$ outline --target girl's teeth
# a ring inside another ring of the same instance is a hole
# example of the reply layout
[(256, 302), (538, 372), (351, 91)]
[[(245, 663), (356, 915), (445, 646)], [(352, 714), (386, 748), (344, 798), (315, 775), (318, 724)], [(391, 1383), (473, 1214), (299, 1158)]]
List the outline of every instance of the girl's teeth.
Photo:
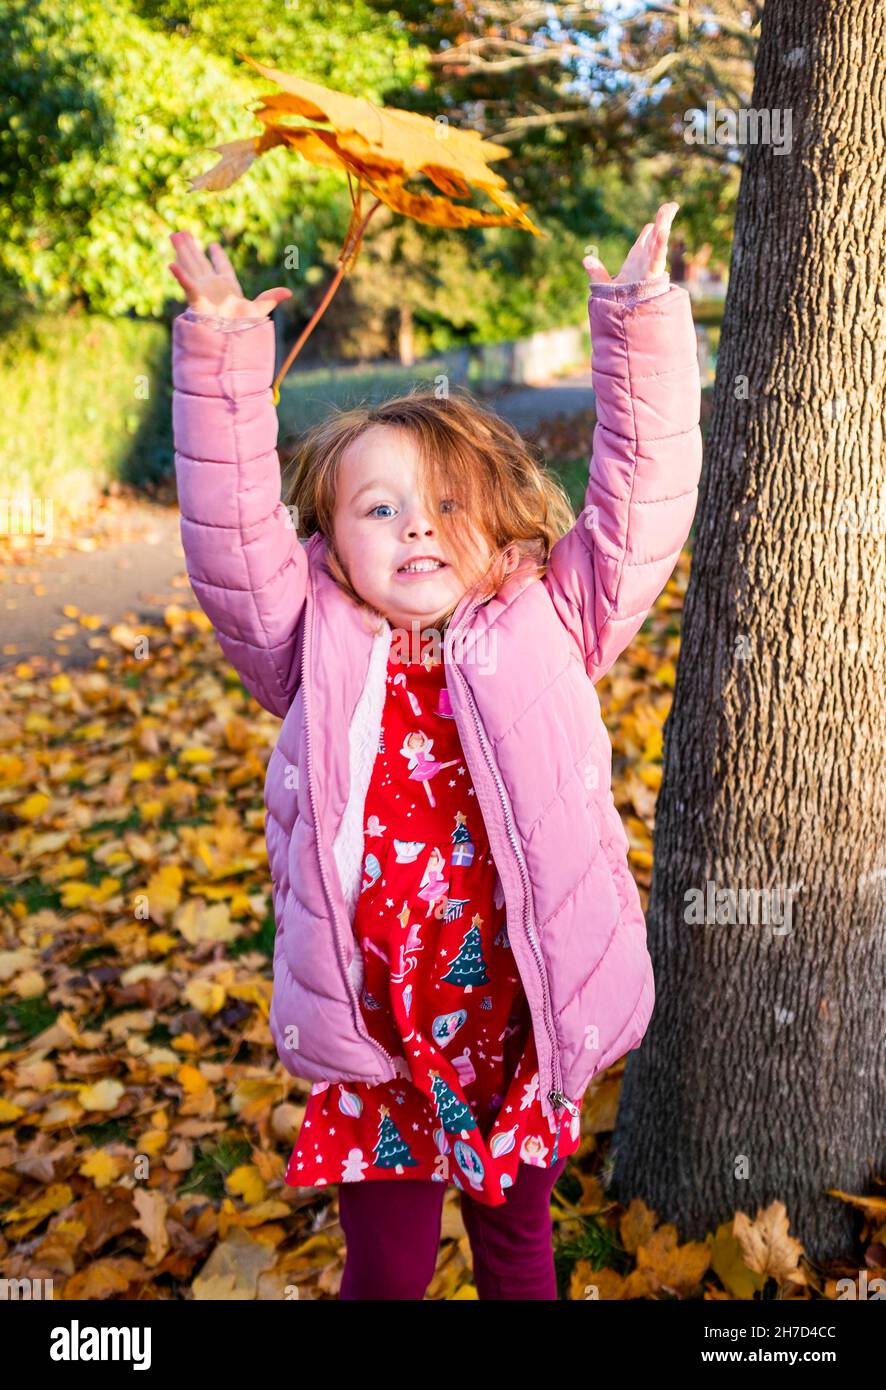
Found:
[(401, 567), (401, 572), (409, 573), (412, 572), (430, 572), (441, 567), (440, 562), (425, 562), (413, 565)]

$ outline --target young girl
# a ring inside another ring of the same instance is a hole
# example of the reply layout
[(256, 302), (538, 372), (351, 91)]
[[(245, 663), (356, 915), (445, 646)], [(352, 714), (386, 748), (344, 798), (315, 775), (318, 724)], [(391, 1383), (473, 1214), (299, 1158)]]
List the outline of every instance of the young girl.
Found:
[(444, 1195), (450, 1179), (458, 1189), (480, 1299), (556, 1299), (550, 1216), (550, 1191), (578, 1144), (581, 1100), (591, 1078), (641, 1042), (653, 1008), (654, 986), (639, 896), (627, 864), (627, 840), (610, 792), (610, 749), (594, 685), (629, 642), (669, 577), (692, 523), (701, 461), (699, 371), (689, 297), (664, 271), (673, 202), (644, 228), (615, 280), (588, 256), (597, 422), (584, 509), (575, 521), (562, 488), (534, 459), (516, 431), (460, 393), (416, 392), (378, 406), (338, 412), (303, 438), (287, 503), (283, 504), (273, 400), (274, 330), (267, 313), (290, 292), (279, 287), (247, 301), (220, 246), (206, 258), (188, 233), (175, 233), (173, 271), (190, 305), (173, 323), (173, 415), (182, 537), (190, 580), (226, 654), (257, 701), (284, 720), (265, 781), (266, 831), (277, 930), (270, 1029), (285, 1068), (314, 1083), (285, 1177), (298, 1188), (336, 1184), (347, 1253), (340, 1298), (422, 1299), (435, 1270)]

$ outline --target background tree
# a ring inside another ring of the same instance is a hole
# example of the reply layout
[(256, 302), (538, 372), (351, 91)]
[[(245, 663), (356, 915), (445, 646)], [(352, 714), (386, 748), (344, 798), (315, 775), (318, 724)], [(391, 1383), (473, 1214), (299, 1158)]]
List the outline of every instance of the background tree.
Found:
[(280, 282), (280, 268), (298, 249), (298, 271), (289, 283), (298, 304), (307, 305), (312, 293), (308, 269), (327, 279), (316, 259), (317, 240), (325, 235), (341, 242), (351, 208), (342, 178), (274, 152), (222, 200), (192, 194), (187, 178), (212, 165), (211, 145), (255, 133), (256, 123), (247, 106), (264, 85), (235, 55), (236, 48), (273, 54), (283, 67), (290, 61), (307, 77), (380, 101), (389, 83), (412, 83), (424, 69), (426, 54), (408, 40), (395, 16), (385, 17), (358, 0), (343, 8), (327, 0), (302, 0), (297, 8), (261, 0), (236, 8), (227, 0), (80, 0), (76, 7), (59, 0), (6, 0), (4, 44), (0, 62), (0, 277), (28, 304), (58, 311), (76, 304), (102, 314), (159, 315), (170, 298), (167, 264), (169, 230), (182, 227), (205, 239), (231, 240), (231, 258), (249, 296)]
[[(863, 1193), (886, 1164), (886, 1051), (884, 1047), (886, 776), (884, 486), (882, 437), (886, 388), (883, 288), (886, 252), (884, 101), (886, 19), (879, 1), (769, 0), (763, 18), (752, 105), (792, 113), (793, 149), (781, 156), (762, 143), (746, 149), (728, 291), (673, 705), (666, 731), (648, 926), (658, 1000), (644, 1046), (627, 1061), (615, 1140), (617, 1192), (640, 1196), (686, 1236), (698, 1236), (735, 1212), (784, 1199), (796, 1236), (818, 1258), (848, 1247), (853, 1217), (832, 1189)], [(780, 934), (762, 925), (690, 925), (686, 895), (710, 882), (719, 890), (794, 890), (791, 930)]]
[[(681, 186), (681, 233), (692, 246), (709, 239), (716, 257), (728, 254), (741, 150), (723, 145), (687, 147), (682, 139), (686, 111), (714, 99), (735, 109), (748, 104), (762, 4), (731, 0), (650, 4), (637, 1), (615, 5), (599, 0), (539, 5), (522, 0), (448, 0), (430, 7), (421, 0), (401, 0), (396, 7), (414, 38), (429, 51), (429, 82), (399, 101), (431, 114), (443, 113), (514, 149), (513, 168), (502, 166), (515, 191), (537, 211), (575, 229), (588, 223), (588, 201), (602, 169), (613, 167), (622, 182), (631, 184), (643, 166), (651, 163), (657, 177), (653, 206), (672, 196), (674, 184)], [(380, 12), (391, 10), (385, 0), (369, 0)], [(590, 180), (575, 176), (583, 169), (593, 172)]]

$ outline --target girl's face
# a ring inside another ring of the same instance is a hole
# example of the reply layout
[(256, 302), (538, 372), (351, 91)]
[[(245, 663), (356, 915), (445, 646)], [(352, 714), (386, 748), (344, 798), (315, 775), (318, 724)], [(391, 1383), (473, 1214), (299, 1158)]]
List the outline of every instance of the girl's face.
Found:
[[(391, 625), (411, 632), (414, 621), (420, 629), (437, 627), (451, 614), (466, 591), (455, 572), (434, 516), (423, 509), (418, 490), (420, 461), (416, 443), (408, 430), (376, 424), (354, 441), (342, 456), (337, 490), (334, 535), (335, 545), (357, 594), (385, 615)], [(483, 572), (493, 556), (488, 544), (475, 527), (465, 523), (465, 533), (478, 574)], [(404, 575), (400, 567), (414, 557), (429, 556), (444, 562), (442, 567), (424, 573)], [(440, 498), (437, 505), (449, 509), (453, 502)]]

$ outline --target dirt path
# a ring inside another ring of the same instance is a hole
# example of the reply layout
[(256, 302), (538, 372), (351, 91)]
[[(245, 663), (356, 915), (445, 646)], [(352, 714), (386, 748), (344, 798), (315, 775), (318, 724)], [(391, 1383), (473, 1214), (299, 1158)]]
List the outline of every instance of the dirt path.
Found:
[[(118, 533), (99, 538), (93, 550), (77, 550), (77, 537), (57, 537), (63, 547), (42, 546), (39, 540), (13, 560), (0, 559), (0, 671), (32, 657), (43, 670), (58, 670), (68, 665), (89, 666), (106, 643), (97, 637), (97, 629), (81, 625), (78, 616), (65, 616), (64, 605), (73, 605), (81, 613), (102, 619), (102, 629), (122, 619), (137, 625), (139, 617), (159, 620), (167, 603), (196, 604), (185, 571), (177, 507), (139, 499), (128, 503)], [(541, 421), (587, 409), (593, 402), (589, 370), (542, 386), (501, 389), (483, 400), (522, 431), (531, 429)]]

